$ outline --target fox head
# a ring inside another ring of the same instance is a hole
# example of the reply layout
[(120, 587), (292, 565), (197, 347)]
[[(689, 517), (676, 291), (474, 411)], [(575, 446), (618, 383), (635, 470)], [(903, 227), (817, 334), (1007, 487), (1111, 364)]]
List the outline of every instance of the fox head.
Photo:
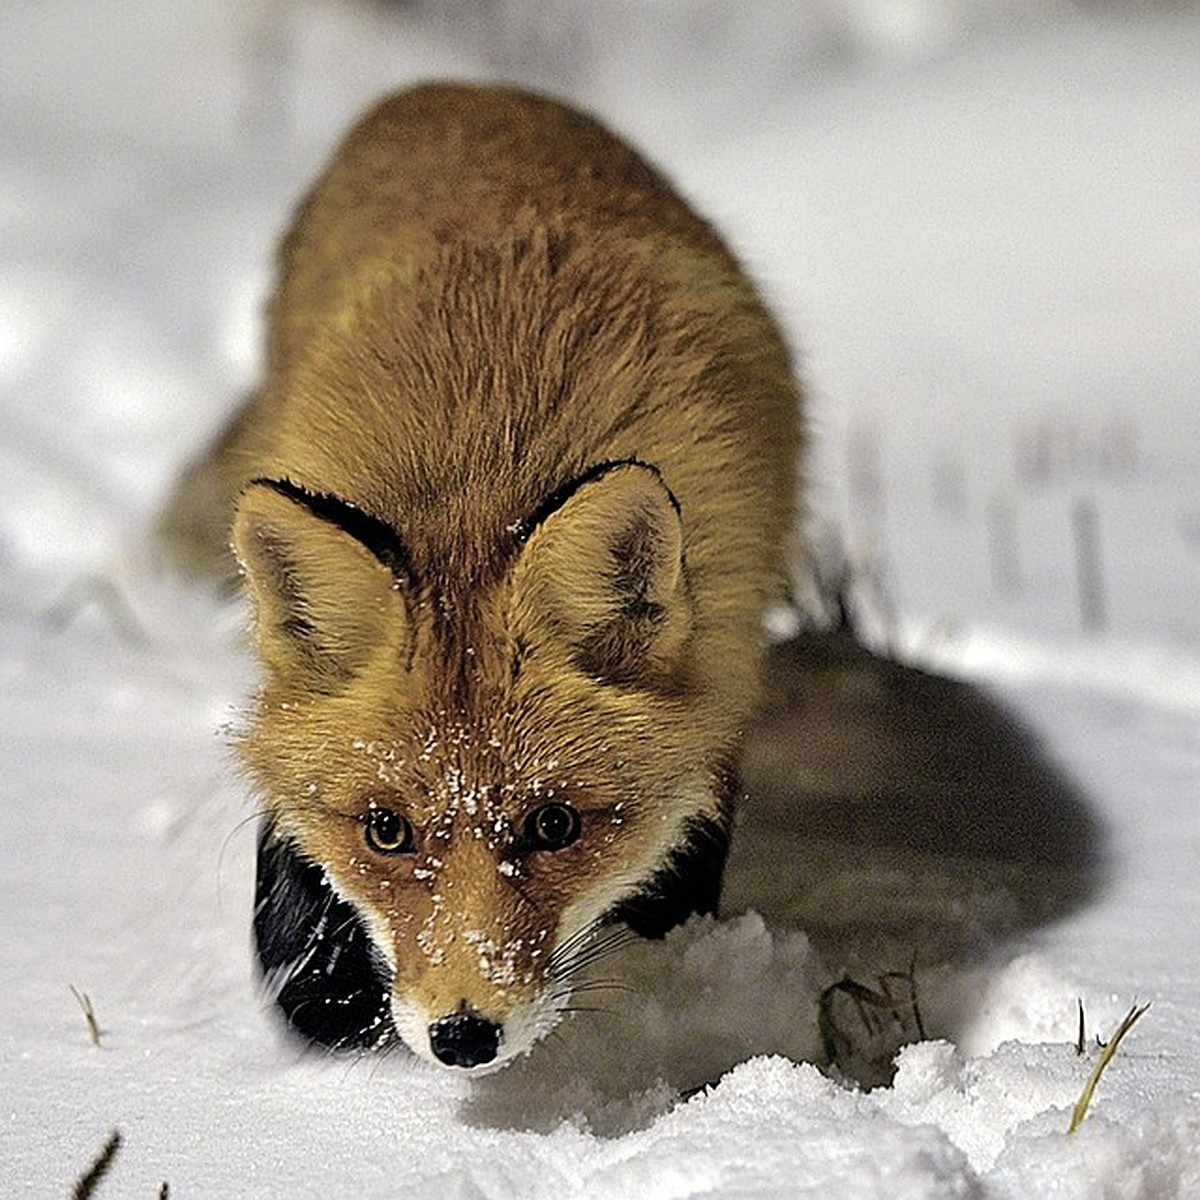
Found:
[[(713, 908), (724, 852), (723, 777), (689, 663), (696, 628), (679, 506), (656, 468), (633, 461), (599, 464), (557, 489), (525, 520), (509, 525), (497, 565), (463, 587), (461, 563), (414, 561), (395, 525), (348, 502), (287, 479), (256, 480), (239, 497), (232, 536), (253, 603), (264, 683), (241, 753), (265, 803), (267, 829), (260, 860), (259, 952), (279, 991), (307, 960), (331, 978), (355, 964), (376, 981), (380, 1012), (331, 993), (320, 1001), (346, 1005), (351, 1025), (322, 1040), (370, 1040), (375, 1034), (352, 1026), (377, 1021), (386, 1038), (393, 1031), (420, 1056), (452, 1066), (490, 1068), (528, 1051), (568, 1007), (577, 971), (600, 952), (617, 917), (645, 932), (659, 932), (692, 911)], [(323, 1026), (292, 1011), (293, 1024), (314, 1031)], [(680, 891), (666, 883), (691, 870)]]

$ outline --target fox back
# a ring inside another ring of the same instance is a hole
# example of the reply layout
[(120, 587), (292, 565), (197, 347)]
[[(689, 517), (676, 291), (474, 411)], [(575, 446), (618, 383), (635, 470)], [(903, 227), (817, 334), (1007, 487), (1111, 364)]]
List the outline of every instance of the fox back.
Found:
[(252, 596), (264, 682), (240, 752), (264, 806), (256, 928), (263, 967), (292, 1025), (322, 1043), (368, 1044), (398, 1035), (420, 1055), (457, 1067), (489, 1067), (528, 1050), (568, 1003), (572, 978), (620, 920), (649, 935), (716, 903), (734, 797), (730, 770), (741, 728), (758, 701), (764, 607), (785, 592), (784, 542), (791, 526), (799, 399), (784, 341), (733, 256), (655, 170), (593, 120), (547, 99), (497, 87), (427, 86), (389, 97), (354, 128), (305, 201), (282, 245), (263, 386), (180, 494), (217, 499)]

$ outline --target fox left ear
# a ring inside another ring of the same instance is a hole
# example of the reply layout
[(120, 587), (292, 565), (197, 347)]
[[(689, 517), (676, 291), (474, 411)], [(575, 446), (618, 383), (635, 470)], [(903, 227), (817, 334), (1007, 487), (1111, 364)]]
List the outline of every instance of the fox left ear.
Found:
[(261, 659), (275, 678), (329, 693), (337, 691), (387, 647), (402, 655), (408, 636), (407, 610), (396, 575), (383, 561), (386, 539), (396, 540), (393, 533), (358, 509), (334, 497), (310, 493), (288, 481), (253, 482), (239, 497), (232, 529), (234, 549), (247, 577), (255, 608), (255, 635)]
[(516, 635), (531, 652), (563, 652), (578, 669), (615, 683), (652, 685), (665, 681), (678, 667), (693, 621), (684, 568), (680, 507), (657, 470), (641, 463), (623, 462), (603, 467), (583, 478), (533, 529), (514, 570), (512, 612)]

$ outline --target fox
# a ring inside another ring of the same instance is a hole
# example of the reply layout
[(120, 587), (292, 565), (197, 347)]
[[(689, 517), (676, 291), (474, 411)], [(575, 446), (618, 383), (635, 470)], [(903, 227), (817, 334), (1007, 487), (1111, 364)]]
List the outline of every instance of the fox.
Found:
[(180, 483), (163, 519), (163, 534), (188, 569), (239, 580), (249, 598), (261, 681), (236, 749), (261, 809), (252, 932), (267, 993), (293, 1032), (316, 1046), (362, 1049), (405, 1043), (421, 1060), (484, 1074), (528, 1053), (568, 1010), (579, 973), (623, 936), (659, 937), (691, 915), (716, 912), (738, 793), (735, 764), (742, 731), (761, 700), (765, 610), (789, 593), (787, 545), (794, 523), (802, 441), (800, 386), (783, 332), (725, 242), (653, 165), (596, 119), (550, 97), (502, 85), (426, 83), (383, 98), (353, 127), (299, 206), (279, 248), (261, 385)]

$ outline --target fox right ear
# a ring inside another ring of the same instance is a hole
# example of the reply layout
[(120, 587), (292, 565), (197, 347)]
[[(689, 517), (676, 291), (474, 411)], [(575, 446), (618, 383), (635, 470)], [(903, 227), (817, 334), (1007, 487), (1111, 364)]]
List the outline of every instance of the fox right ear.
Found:
[(678, 503), (656, 469), (633, 460), (602, 465), (572, 486), (562, 500), (534, 527), (518, 560), (513, 577), (513, 620), (518, 639), (527, 645), (564, 653), (578, 668), (595, 677), (619, 683), (653, 686), (670, 678), (681, 665), (694, 620), (683, 558), (683, 532)]
[(255, 636), (261, 659), (275, 678), (302, 682), (320, 692), (337, 692), (384, 648), (402, 655), (408, 634), (406, 607), (396, 574), (382, 560), (378, 547), (363, 539), (372, 532), (396, 539), (383, 525), (336, 498), (311, 493), (286, 481), (259, 481), (251, 484), (238, 499), (232, 530), (233, 547), (247, 579), (255, 608)]

